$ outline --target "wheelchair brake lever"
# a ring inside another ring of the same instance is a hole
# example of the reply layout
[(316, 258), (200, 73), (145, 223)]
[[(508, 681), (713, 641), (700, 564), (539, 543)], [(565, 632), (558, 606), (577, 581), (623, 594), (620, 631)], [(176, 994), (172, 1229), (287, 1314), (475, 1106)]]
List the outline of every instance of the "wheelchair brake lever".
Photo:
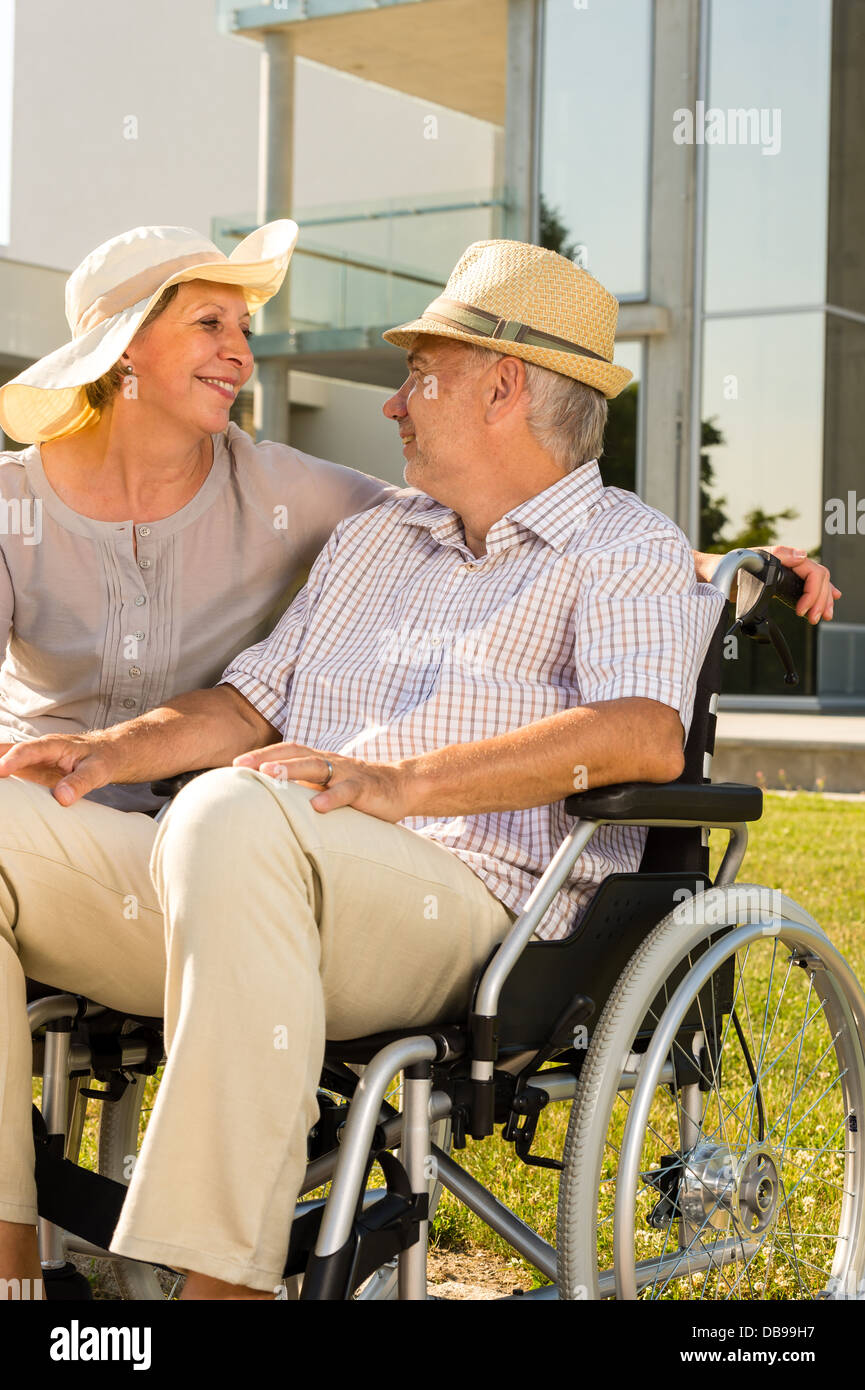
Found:
[(798, 673), (794, 667), (789, 647), (783, 634), (772, 618), (767, 616), (766, 625), (768, 629), (769, 639), (777, 652), (785, 668), (785, 684), (796, 686), (799, 682)]

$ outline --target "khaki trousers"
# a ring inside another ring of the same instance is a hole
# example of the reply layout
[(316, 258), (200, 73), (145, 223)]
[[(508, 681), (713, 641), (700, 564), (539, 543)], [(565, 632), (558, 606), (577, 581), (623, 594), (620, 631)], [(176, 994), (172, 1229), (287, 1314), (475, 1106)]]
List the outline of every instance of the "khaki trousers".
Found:
[(163, 918), (148, 867), (157, 825), (148, 815), (122, 812), (86, 800), (64, 809), (46, 788), (15, 779), (0, 779), (0, 1220), (33, 1223), (37, 1220), (32, 1129), (32, 1046), (26, 1011), (25, 976), (130, 1012), (158, 1016), (162, 1014), (164, 986)]
[[(322, 816), (309, 806), (313, 791), (238, 768), (203, 775), (181, 792), (158, 829), (151, 867), (157, 898), (140, 878), (143, 841), (153, 839), (150, 819), (87, 804), (63, 810), (49, 795), (41, 849), (30, 853), (40, 864), (50, 842), (51, 881), (56, 881), (58, 857), (69, 875), (70, 836), (78, 853), (90, 846), (84, 869), (77, 871), (94, 884), (102, 915), (92, 929), (66, 933), (53, 927), (24, 933), (43, 942), (41, 953), (31, 945), (25, 971), (51, 983), (142, 1013), (164, 1012), (168, 1061), (111, 1249), (113, 1252), (270, 1290), (281, 1278), (292, 1216), (306, 1166), (306, 1133), (318, 1117), (315, 1097), (326, 1036), (338, 1038), (464, 1016), (470, 981), (513, 919), (480, 879), (448, 850), (403, 828), (344, 807)], [(165, 1004), (154, 1007), (153, 988), (162, 971), (152, 925), (164, 914)], [(16, 1112), (19, 1185), (22, 1181), (24, 1104)], [(23, 919), (24, 882), (8, 889), (18, 906), (14, 937)], [(124, 840), (114, 818), (133, 823), (125, 858), (114, 847)], [(22, 867), (20, 850), (9, 857), (28, 884), (45, 872)], [(97, 850), (97, 834), (112, 820), (112, 848)], [(123, 902), (131, 896), (139, 903), (138, 919), (123, 918)], [(17, 783), (44, 811), (46, 793)], [(0, 1168), (0, 1216), (6, 1194), (6, 1168)], [(50, 919), (53, 911), (43, 891), (40, 916)], [(0, 871), (6, 880), (6, 851), (0, 850)], [(74, 903), (63, 913), (68, 932)], [(66, 828), (80, 810), (76, 833)], [(35, 914), (39, 891), (28, 898)]]

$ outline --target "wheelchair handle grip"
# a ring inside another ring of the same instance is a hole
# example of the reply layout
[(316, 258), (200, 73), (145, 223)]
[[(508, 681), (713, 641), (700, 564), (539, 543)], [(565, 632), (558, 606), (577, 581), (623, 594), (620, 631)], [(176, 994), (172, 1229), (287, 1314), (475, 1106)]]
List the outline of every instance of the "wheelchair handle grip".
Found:
[[(791, 569), (786, 568), (773, 556), (766, 555), (766, 563), (762, 571), (753, 576), (765, 586), (769, 597), (776, 598), (794, 610), (804, 591), (805, 581)], [(758, 551), (761, 555), (766, 552)]]

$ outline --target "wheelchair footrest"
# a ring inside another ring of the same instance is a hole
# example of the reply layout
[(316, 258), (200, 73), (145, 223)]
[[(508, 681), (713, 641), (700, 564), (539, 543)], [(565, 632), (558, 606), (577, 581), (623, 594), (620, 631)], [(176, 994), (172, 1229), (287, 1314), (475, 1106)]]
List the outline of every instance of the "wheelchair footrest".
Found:
[(72, 1263), (67, 1261), (61, 1268), (43, 1268), (42, 1276), (46, 1301), (93, 1301), (92, 1289), (86, 1276), (79, 1272)]
[(109, 1246), (127, 1190), (124, 1185), (106, 1177), (80, 1167), (63, 1157), (61, 1136), (49, 1136), (40, 1112), (33, 1106), (38, 1216), (105, 1249)]
[(327, 1256), (310, 1255), (300, 1295), (301, 1299), (323, 1301), (345, 1301), (368, 1278), (385, 1263), (417, 1242), (420, 1224), (428, 1217), (428, 1196), (425, 1192), (407, 1197), (397, 1193), (387, 1192), (358, 1218), (349, 1239), (341, 1249)]

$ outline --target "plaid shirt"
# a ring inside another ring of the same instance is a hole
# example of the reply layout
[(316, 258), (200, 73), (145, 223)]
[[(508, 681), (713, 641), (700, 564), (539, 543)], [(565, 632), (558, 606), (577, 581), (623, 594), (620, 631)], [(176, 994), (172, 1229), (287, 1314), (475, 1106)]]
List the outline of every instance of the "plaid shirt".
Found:
[[(268, 638), (238, 655), (223, 675), (287, 740), (372, 761), (400, 760), (448, 745), (491, 738), (575, 706), (630, 697), (647, 697), (677, 709), (687, 736), (700, 666), (725, 601), (717, 589), (696, 582), (688, 541), (676, 524), (629, 492), (604, 485), (594, 460), (514, 508), (490, 527), (480, 559), (466, 547), (461, 521), (451, 509), (412, 489), (337, 526), (310, 572), (309, 580)], [(437, 841), (462, 859), (507, 907), (519, 912), (573, 822), (560, 803), (528, 810), (404, 820), (410, 830)], [(552, 940), (568, 935), (606, 874), (638, 869), (647, 829), (611, 826), (598, 829), (539, 926), (538, 935)]]

